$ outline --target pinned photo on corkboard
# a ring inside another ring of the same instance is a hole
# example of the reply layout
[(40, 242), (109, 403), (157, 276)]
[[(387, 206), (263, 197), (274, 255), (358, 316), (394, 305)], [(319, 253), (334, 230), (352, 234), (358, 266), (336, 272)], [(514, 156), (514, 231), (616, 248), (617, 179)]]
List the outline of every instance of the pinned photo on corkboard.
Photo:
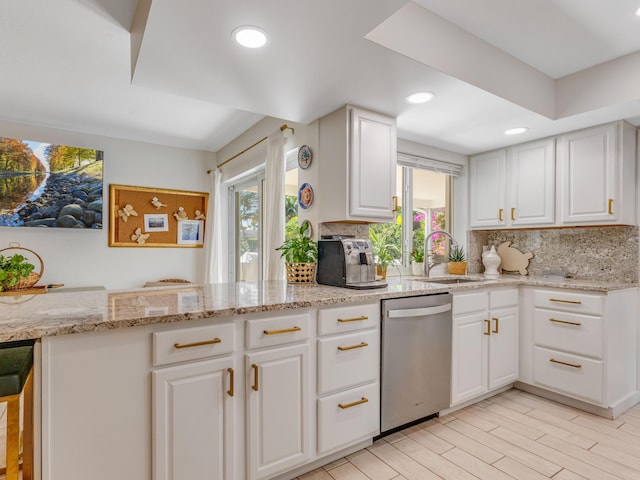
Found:
[(208, 193), (145, 187), (117, 185), (111, 184), (110, 188), (109, 215), (109, 246), (120, 247), (202, 247), (204, 242), (208, 199)]

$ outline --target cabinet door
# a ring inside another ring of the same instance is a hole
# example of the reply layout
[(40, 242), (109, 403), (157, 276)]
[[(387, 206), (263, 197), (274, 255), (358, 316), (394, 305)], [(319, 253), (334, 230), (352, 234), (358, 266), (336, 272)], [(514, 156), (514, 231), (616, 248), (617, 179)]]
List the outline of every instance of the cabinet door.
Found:
[(475, 156), (470, 159), (470, 221), (471, 227), (498, 227), (505, 226), (506, 190), (505, 185), (506, 153), (505, 149)]
[(555, 139), (550, 139), (516, 146), (509, 149), (508, 154), (510, 186), (508, 206), (509, 210), (508, 214), (510, 225), (514, 226), (537, 225), (553, 225), (555, 218)]
[(566, 223), (587, 222), (614, 222), (618, 220), (618, 213), (621, 209), (617, 202), (621, 200), (618, 196), (618, 173), (622, 154), (618, 150), (618, 124), (612, 124), (579, 131), (561, 136), (559, 142), (560, 179), (559, 194), (562, 202), (561, 209), (561, 221)]
[(288, 470), (309, 460), (310, 456), (310, 413), (309, 344), (276, 348), (246, 355), (247, 383), (247, 422), (248, 474), (249, 480), (259, 479)]
[(230, 480), (234, 479), (232, 468), (233, 464), (231, 447), (233, 443), (233, 411), (232, 359), (229, 357), (158, 369), (152, 372), (153, 408), (153, 479), (158, 480), (209, 479)]
[(453, 320), (452, 341), (452, 386), (451, 401), (453, 405), (480, 395), (488, 391), (487, 378), (487, 364), (488, 326), (486, 322), (489, 313), (485, 311), (465, 315), (455, 316)]
[(491, 312), (491, 326), (489, 340), (489, 353), (488, 372), (489, 376), (488, 385), (488, 389), (492, 390), (501, 386), (517, 381), (519, 376), (519, 345), (518, 312), (517, 308), (509, 308), (505, 309), (495, 310)]
[(395, 119), (354, 107), (351, 111), (350, 120), (351, 133), (349, 159), (350, 190), (349, 195), (349, 214), (356, 217), (373, 217), (381, 221), (394, 220), (394, 197), (396, 193), (396, 183), (397, 145)]

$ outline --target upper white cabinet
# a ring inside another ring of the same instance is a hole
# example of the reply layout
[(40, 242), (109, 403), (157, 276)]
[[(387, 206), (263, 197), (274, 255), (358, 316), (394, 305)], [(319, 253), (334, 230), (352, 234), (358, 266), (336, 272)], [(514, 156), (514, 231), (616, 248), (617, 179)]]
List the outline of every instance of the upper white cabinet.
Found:
[(470, 210), (471, 226), (475, 228), (492, 228), (540, 225), (554, 225), (555, 173), (555, 139), (546, 139), (475, 156), (470, 160)]
[(383, 222), (393, 220), (395, 211), (397, 147), (396, 122), (393, 118), (348, 105), (320, 119), (319, 126), (319, 133), (322, 167), (319, 171), (319, 183), (316, 187), (316, 194), (321, 201), (316, 202), (319, 222), (342, 221)]
[(635, 128), (624, 121), (573, 132), (559, 137), (558, 146), (558, 192), (560, 221), (564, 224), (635, 224)]

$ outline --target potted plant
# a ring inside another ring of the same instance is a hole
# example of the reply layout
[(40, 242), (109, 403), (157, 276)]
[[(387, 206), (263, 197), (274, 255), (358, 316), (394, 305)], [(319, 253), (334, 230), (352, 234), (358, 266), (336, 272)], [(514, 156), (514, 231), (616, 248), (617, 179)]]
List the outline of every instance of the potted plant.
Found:
[(412, 269), (412, 274), (415, 276), (422, 276), (424, 273), (424, 253), (423, 249), (419, 248), (412, 251), (411, 256), (412, 261), (411, 265)]
[(448, 273), (453, 274), (464, 275), (466, 272), (467, 264), (464, 251), (462, 246), (452, 245), (450, 251), (448, 267)]
[(387, 269), (389, 264), (393, 262), (399, 253), (398, 247), (394, 244), (389, 242), (384, 232), (378, 232), (373, 228), (369, 230), (369, 236), (374, 254), (376, 258), (376, 275), (384, 279), (386, 278)]
[(318, 254), (318, 243), (304, 233), (308, 231), (308, 225), (304, 222), (287, 238), (281, 246), (275, 249), (282, 251), (281, 256), (285, 258), (288, 283), (296, 284), (299, 283), (313, 283), (315, 278), (315, 272)]
[(0, 291), (13, 290), (21, 288), (27, 288), (38, 282), (37, 274), (33, 273), (35, 277), (33, 282), (29, 281), (30, 285), (27, 285), (23, 279), (29, 279), (35, 266), (27, 261), (25, 257), (19, 254), (15, 254), (8, 257), (0, 256)]

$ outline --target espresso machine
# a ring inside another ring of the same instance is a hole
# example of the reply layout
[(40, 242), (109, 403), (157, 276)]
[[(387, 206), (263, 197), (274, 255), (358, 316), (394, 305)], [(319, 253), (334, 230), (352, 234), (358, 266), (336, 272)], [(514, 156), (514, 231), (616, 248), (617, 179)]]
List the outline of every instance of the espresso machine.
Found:
[(372, 247), (369, 240), (356, 238), (351, 236), (323, 236), (318, 242), (317, 283), (322, 284), (357, 289), (383, 288), (387, 286), (387, 282), (375, 280), (375, 260)]

